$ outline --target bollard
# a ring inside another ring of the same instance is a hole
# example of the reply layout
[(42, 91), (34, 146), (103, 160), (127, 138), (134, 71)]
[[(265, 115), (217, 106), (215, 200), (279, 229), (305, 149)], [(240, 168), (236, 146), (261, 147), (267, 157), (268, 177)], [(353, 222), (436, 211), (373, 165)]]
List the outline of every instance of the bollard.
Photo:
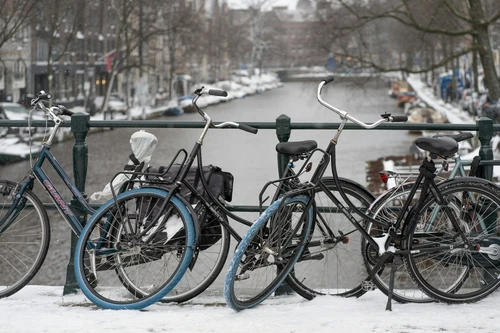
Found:
[[(480, 142), (481, 146), (479, 152), (479, 156), (482, 161), (493, 160), (493, 151), (491, 145), (491, 140), (494, 134), (493, 122), (490, 118), (483, 117), (476, 121), (476, 123), (478, 126), (478, 138)], [(484, 165), (479, 167), (478, 173), (478, 177), (480, 177), (491, 181), (493, 174), (493, 165), (488, 166)]]
[[(88, 147), (85, 141), (85, 139), (88, 133), (88, 127), (89, 115), (78, 113), (71, 117), (71, 131), (73, 132), (75, 139), (75, 143), (73, 149), (73, 164), (75, 184), (76, 187), (86, 199), (85, 186), (88, 164)], [(67, 268), (66, 282), (64, 286), (63, 295), (75, 293), (80, 289), (76, 280), (74, 269), (74, 254), (78, 236), (71, 232), (71, 238), (70, 259)], [(70, 204), (71, 209), (80, 222), (84, 225), (86, 221), (86, 212), (84, 208), (77, 200), (73, 198)]]

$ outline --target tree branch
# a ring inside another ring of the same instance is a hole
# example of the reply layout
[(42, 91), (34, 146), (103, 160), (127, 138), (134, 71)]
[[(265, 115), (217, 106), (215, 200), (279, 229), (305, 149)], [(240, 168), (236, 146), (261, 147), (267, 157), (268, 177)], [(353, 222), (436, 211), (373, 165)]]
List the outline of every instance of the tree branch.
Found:
[[(371, 61), (363, 59), (357, 59), (364, 65), (366, 65), (361, 67), (368, 67), (373, 68), (381, 72), (385, 72), (402, 71), (407, 73), (411, 73), (415, 74), (428, 72), (432, 70), (443, 66), (447, 63), (456, 58), (466, 54), (477, 48), (476, 46), (473, 46), (456, 53), (449, 56), (434, 64), (424, 68), (416, 69), (405, 67), (391, 67), (387, 68), (379, 65)], [(354, 56), (346, 53), (334, 53), (337, 55), (345, 57), (352, 57)]]
[(456, 9), (449, 1), (450, 0), (444, 0), (445, 4), (447, 7), (455, 16), (456, 17), (470, 24), (472, 24), (473, 23), (471, 19), (470, 18), (465, 16)]

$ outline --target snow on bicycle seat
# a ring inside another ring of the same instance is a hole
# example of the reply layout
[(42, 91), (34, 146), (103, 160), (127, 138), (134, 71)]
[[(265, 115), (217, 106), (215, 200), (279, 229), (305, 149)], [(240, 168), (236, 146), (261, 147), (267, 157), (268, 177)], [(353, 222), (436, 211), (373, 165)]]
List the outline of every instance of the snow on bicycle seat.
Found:
[(453, 138), (447, 137), (432, 138), (426, 137), (421, 137), (415, 140), (415, 144), (420, 148), (433, 154), (444, 157), (450, 157), (454, 155), (458, 150), (458, 143)]
[(276, 148), (277, 152), (290, 155), (299, 155), (305, 153), (314, 149), (317, 148), (317, 142), (313, 140), (304, 140), (306, 141), (287, 142), (277, 143)]

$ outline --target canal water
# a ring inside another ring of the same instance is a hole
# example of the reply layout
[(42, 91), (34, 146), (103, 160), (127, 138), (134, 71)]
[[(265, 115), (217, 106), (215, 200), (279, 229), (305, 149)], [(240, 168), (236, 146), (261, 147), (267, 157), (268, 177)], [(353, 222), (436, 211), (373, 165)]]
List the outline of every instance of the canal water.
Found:
[[(235, 129), (208, 131), (203, 148), (203, 163), (219, 166), (235, 176), (232, 205), (258, 205), (258, 193), (266, 182), (278, 178), (276, 145), (278, 141), (275, 130), (261, 130), (255, 135)], [(216, 121), (257, 122), (274, 122), (278, 116), (285, 114), (291, 117), (291, 122), (339, 122), (339, 117), (318, 103), (316, 99), (317, 82), (284, 83), (284, 87), (242, 99), (207, 107), (205, 111)], [(360, 130), (345, 131), (340, 138), (337, 150), (339, 175), (366, 185), (365, 162), (389, 155), (403, 155), (408, 153), (410, 142), (414, 139), (405, 131)], [(323, 96), (325, 100), (365, 122), (373, 122), (379, 119), (381, 113), (387, 112), (395, 114), (401, 113), (394, 100), (388, 97), (386, 83), (378, 79), (358, 81), (339, 79), (324, 88)], [(89, 155), (86, 193), (90, 196), (93, 192), (102, 190), (115, 173), (123, 169), (131, 152), (129, 137), (138, 129), (116, 129), (87, 136)], [(70, 229), (56, 211), (51, 211), (52, 238), (48, 257), (33, 284), (64, 285), (70, 249)], [(155, 166), (168, 164), (179, 148), (190, 150), (199, 135), (201, 129), (145, 129), (156, 135), (160, 141), (150, 163)], [(289, 141), (312, 139), (317, 141), (319, 147), (325, 148), (336, 131), (330, 130), (297, 130), (292, 133)], [(73, 180), (72, 159), (73, 140), (53, 145), (52, 152)], [(29, 160), (0, 167), (0, 179), (21, 180), (30, 166)], [(64, 186), (46, 164), (45, 169), (61, 193), (65, 194), (68, 202), (71, 198), (69, 192), (64, 190)], [(202, 121), (197, 113), (163, 119), (183, 121)], [(35, 191), (44, 202), (50, 202), (49, 198), (39, 187)], [(246, 219), (255, 220), (257, 213), (244, 213)], [(237, 228), (241, 233), (245, 232), (246, 228)]]

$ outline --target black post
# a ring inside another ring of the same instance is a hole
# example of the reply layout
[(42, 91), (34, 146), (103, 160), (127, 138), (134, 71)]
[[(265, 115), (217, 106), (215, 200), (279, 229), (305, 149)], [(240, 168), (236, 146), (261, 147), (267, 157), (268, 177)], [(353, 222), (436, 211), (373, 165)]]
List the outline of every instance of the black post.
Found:
[[(476, 121), (478, 128), (478, 137), (481, 146), (479, 152), (479, 156), (481, 161), (486, 160), (493, 160), (493, 151), (491, 145), (491, 140), (494, 134), (493, 126), (493, 122), (490, 118), (483, 117)], [(491, 181), (493, 176), (493, 166), (480, 166), (478, 172), (478, 176)]]
[[(288, 142), (291, 132), (291, 118), (286, 115), (282, 114), (276, 120), (276, 132), (279, 142)], [(288, 162), (289, 156), (285, 154), (278, 153), (278, 170), (279, 178), (283, 177), (283, 174), (286, 168)], [(294, 291), (290, 287), (285, 281), (282, 285), (278, 287), (275, 293), (277, 295), (290, 294)]]
[[(71, 129), (75, 137), (75, 143), (73, 149), (73, 164), (75, 183), (76, 188), (82, 193), (85, 198), (87, 197), (85, 193), (85, 186), (88, 163), (88, 147), (85, 141), (88, 131), (88, 127), (89, 115), (78, 113), (71, 117)], [(74, 268), (74, 254), (78, 236), (71, 232), (71, 240), (70, 259), (67, 268), (67, 272), (66, 281), (63, 292), (63, 295), (74, 293), (76, 293), (79, 288), (75, 275)], [(83, 225), (86, 223), (86, 213), (83, 206), (78, 201), (73, 198), (70, 203), (71, 209)]]
[[(276, 120), (276, 134), (279, 142), (288, 142), (291, 134), (291, 118), (286, 115), (282, 114)], [(288, 155), (278, 153), (278, 170), (279, 178), (281, 178), (288, 162)]]
[[(491, 140), (494, 134), (492, 119), (483, 117), (476, 121), (478, 128), (478, 137), (480, 144), (479, 156), (481, 161), (486, 160), (493, 160), (493, 150), (491, 146)], [(491, 181), (493, 174), (493, 166), (479, 166), (477, 176)], [(497, 227), (496, 223), (497, 223), (496, 219), (492, 213), (485, 221), (486, 227), (489, 232), (487, 233), (495, 234)], [(492, 269), (488, 269), (483, 273), (483, 277), (488, 283), (491, 281), (491, 277), (496, 275), (494, 267)]]

